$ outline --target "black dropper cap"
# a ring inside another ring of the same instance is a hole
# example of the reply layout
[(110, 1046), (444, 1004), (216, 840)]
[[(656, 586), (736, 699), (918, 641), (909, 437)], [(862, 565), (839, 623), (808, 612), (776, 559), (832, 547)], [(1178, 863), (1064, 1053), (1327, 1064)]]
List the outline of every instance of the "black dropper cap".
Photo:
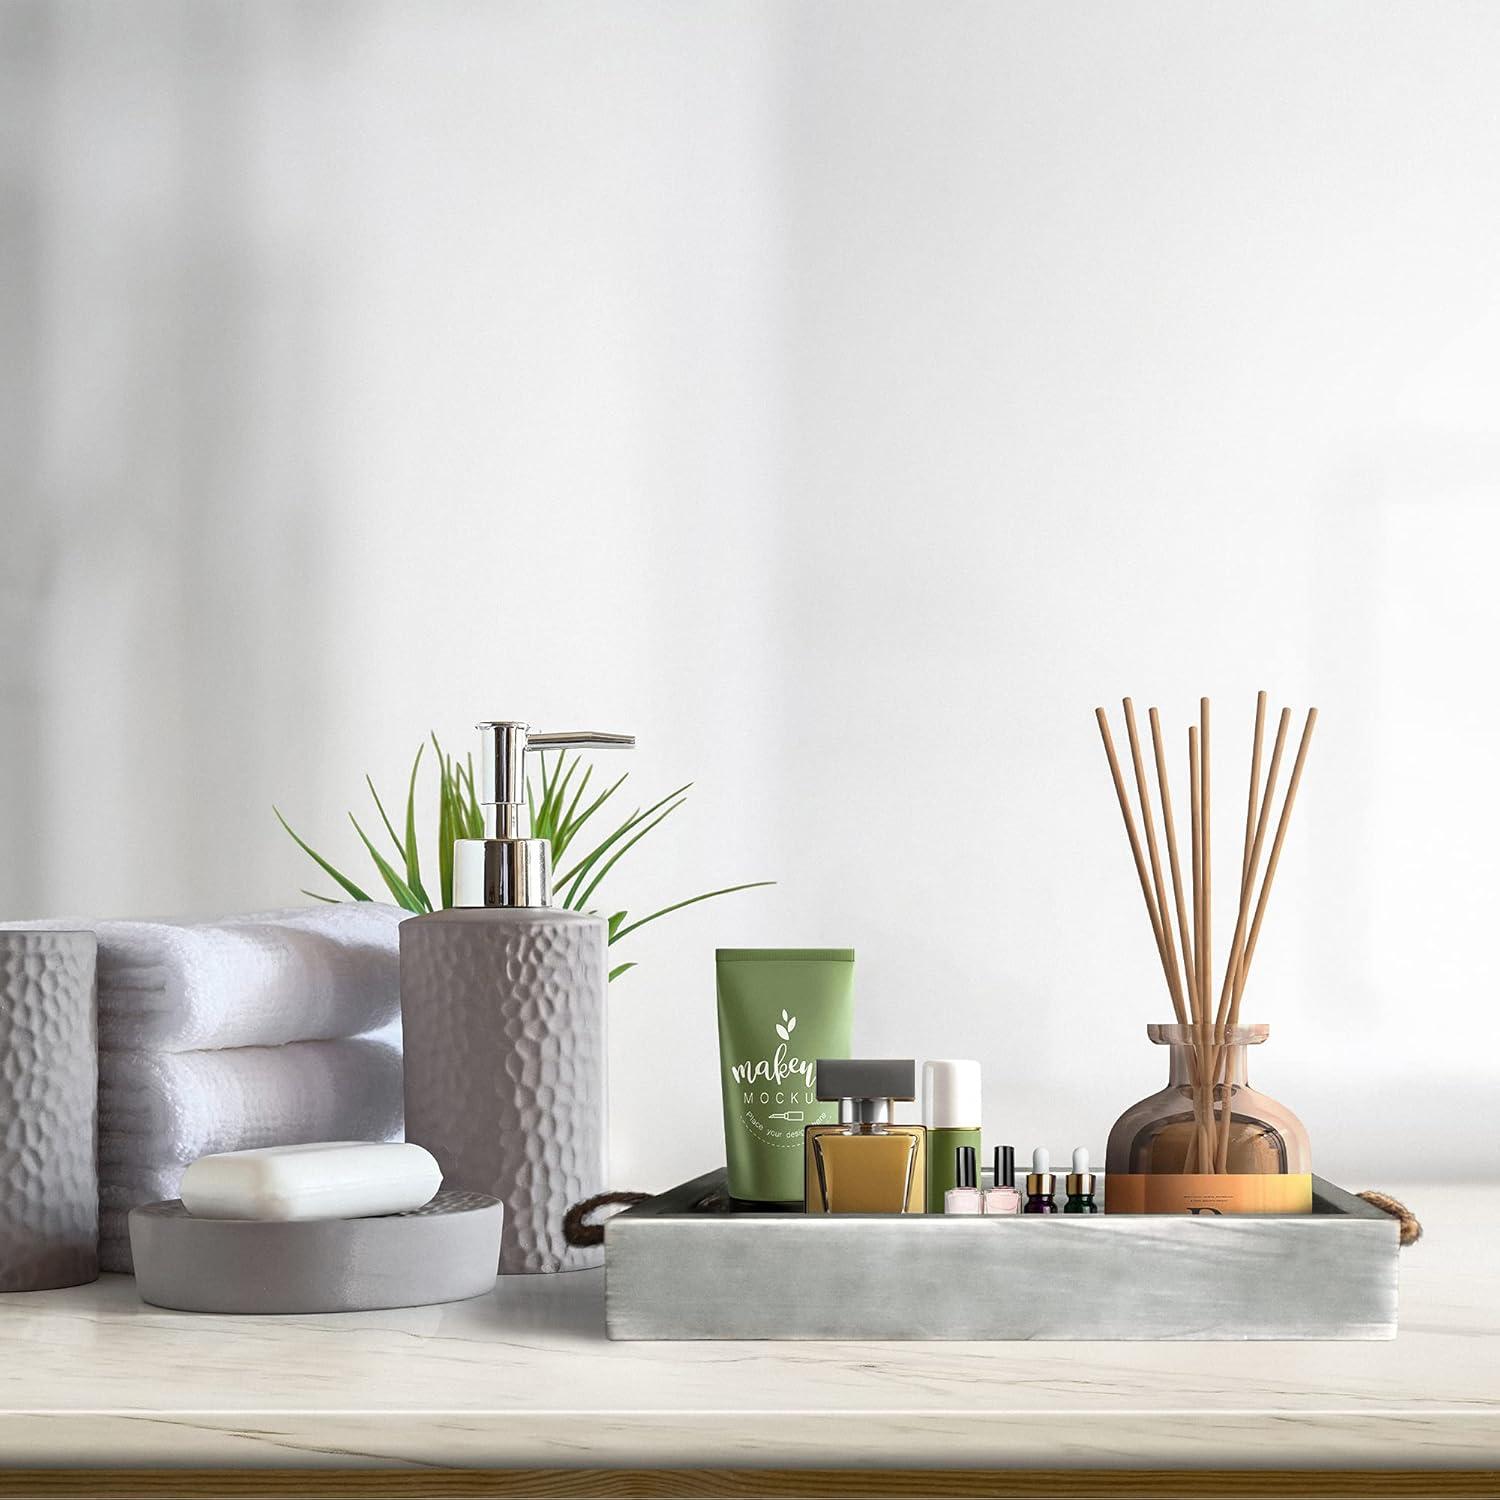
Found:
[(956, 1187), (963, 1189), (974, 1189), (978, 1187), (977, 1151), (975, 1147), (968, 1145), (956, 1147)]
[(994, 1153), (994, 1186), (1015, 1188), (1015, 1158), (1013, 1145), (996, 1146)]

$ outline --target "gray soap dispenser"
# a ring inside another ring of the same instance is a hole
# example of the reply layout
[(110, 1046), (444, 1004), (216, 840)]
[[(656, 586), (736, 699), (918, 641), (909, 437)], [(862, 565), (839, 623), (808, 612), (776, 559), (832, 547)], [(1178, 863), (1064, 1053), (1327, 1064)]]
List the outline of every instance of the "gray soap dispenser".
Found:
[(399, 929), (406, 1136), (435, 1155), (448, 1189), (490, 1194), (505, 1203), (499, 1270), (508, 1273), (577, 1269), (601, 1263), (602, 1250), (567, 1247), (561, 1226), (568, 1206), (606, 1189), (606, 1047), (607, 923), (604, 917), (551, 906), (551, 844), (529, 836), (525, 770), (526, 751), (631, 747), (634, 737), (590, 732), (540, 733), (517, 721), (481, 723), (482, 749), (478, 796), (485, 809), (485, 836), (454, 843), (454, 907), (408, 919)]

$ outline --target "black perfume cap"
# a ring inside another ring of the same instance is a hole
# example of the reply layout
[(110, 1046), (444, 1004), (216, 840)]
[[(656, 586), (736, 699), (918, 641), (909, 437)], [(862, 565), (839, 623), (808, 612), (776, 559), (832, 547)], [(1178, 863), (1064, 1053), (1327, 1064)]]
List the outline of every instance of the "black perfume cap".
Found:
[(973, 1189), (978, 1187), (978, 1173), (977, 1152), (975, 1147), (967, 1145), (956, 1147), (956, 1187), (964, 1189)]
[(828, 1101), (847, 1099), (882, 1099), (915, 1100), (915, 1059), (817, 1059), (816, 1070), (816, 1093), (819, 1100)]
[(994, 1186), (1015, 1188), (1015, 1155), (1013, 1146), (995, 1146), (994, 1157)]

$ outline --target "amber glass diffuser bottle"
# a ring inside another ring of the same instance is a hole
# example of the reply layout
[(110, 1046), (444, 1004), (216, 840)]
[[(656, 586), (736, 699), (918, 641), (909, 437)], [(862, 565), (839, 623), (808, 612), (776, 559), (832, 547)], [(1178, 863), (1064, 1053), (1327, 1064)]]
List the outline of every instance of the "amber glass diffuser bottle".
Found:
[(808, 1213), (833, 1214), (923, 1213), (926, 1205), (926, 1132), (923, 1126), (891, 1123), (891, 1101), (915, 1099), (915, 1062), (911, 1059), (818, 1059), (816, 1075), (818, 1099), (839, 1102), (838, 1123), (808, 1125), (805, 1134), (805, 1205)]
[[(1173, 1174), (1202, 1170), (1192, 1156), (1198, 1128), (1192, 1083), (1193, 1052), (1190, 1028), (1157, 1023), (1146, 1028), (1150, 1040), (1169, 1049), (1168, 1085), (1128, 1109), (1115, 1124), (1109, 1137), (1106, 1166), (1108, 1174)], [(1213, 1111), (1222, 1122), (1227, 1094), (1229, 1110), (1228, 1172), (1232, 1174), (1297, 1174), (1310, 1172), (1310, 1144), (1305, 1127), (1289, 1108), (1249, 1086), (1247, 1061), (1248, 1047), (1263, 1043), (1270, 1034), (1267, 1025), (1241, 1025), (1225, 1033), (1224, 1081), (1215, 1085)]]
[(1257, 695), (1242, 835), (1236, 817), (1219, 846), (1220, 890), (1236, 898), (1234, 925), (1215, 963), (1213, 736), (1210, 700), (1200, 698), (1198, 722), (1187, 727), (1188, 862), (1181, 857), (1167, 764), (1167, 747), (1157, 709), (1148, 711), (1164, 838), (1158, 843), (1152, 788), (1132, 700), (1122, 701), (1139, 813), (1138, 818), (1104, 708), (1095, 713), (1176, 1024), (1147, 1027), (1151, 1039), (1170, 1048), (1168, 1087), (1128, 1108), (1112, 1129), (1107, 1149), (1106, 1210), (1110, 1213), (1270, 1214), (1309, 1213), (1313, 1203), (1307, 1131), (1288, 1109), (1248, 1086), (1246, 1053), (1268, 1036), (1268, 1027), (1240, 1023), (1241, 1007), (1317, 719), (1317, 709), (1308, 710), (1277, 815), (1276, 804), (1291, 727), (1291, 709), (1281, 710), (1268, 763), (1264, 762), (1268, 697)]

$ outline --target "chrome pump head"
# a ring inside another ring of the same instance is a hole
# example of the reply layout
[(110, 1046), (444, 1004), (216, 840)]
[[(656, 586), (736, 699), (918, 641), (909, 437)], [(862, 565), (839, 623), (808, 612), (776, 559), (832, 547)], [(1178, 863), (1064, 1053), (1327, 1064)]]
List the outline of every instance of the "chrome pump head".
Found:
[(522, 721), (491, 721), (477, 725), (481, 735), (481, 762), (476, 794), (484, 809), (485, 837), (454, 841), (454, 905), (458, 907), (544, 907), (551, 904), (551, 865), (549, 840), (530, 837), (526, 795), (525, 756), (527, 750), (633, 748), (634, 736), (584, 731), (538, 732)]

